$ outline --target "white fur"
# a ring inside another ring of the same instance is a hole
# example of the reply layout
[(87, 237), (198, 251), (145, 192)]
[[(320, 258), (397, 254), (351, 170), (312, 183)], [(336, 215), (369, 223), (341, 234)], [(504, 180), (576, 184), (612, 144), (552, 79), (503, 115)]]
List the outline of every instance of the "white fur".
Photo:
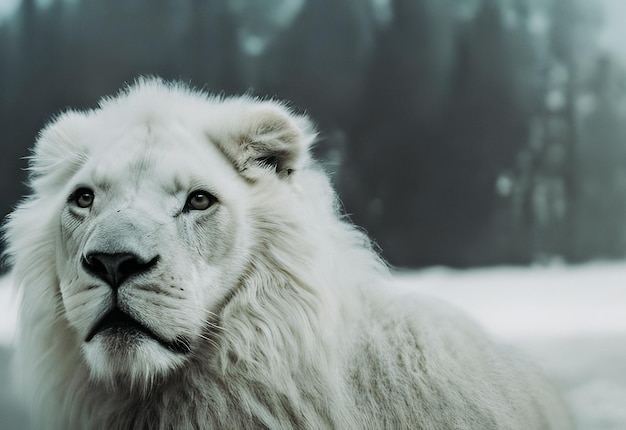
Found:
[[(218, 99), (158, 80), (142, 80), (91, 112), (65, 112), (41, 132), (31, 163), (32, 195), (18, 207), (8, 222), (7, 235), (16, 281), (23, 295), (17, 360), (36, 429), (340, 428), (475, 429), (569, 429), (568, 419), (552, 389), (527, 367), (490, 343), (481, 331), (454, 310), (388, 286), (388, 270), (372, 250), (366, 237), (338, 215), (335, 196), (325, 176), (310, 159), (307, 150), (315, 135), (308, 121), (278, 103), (247, 98)], [(188, 354), (172, 352), (151, 338), (100, 334), (88, 343), (84, 337), (113, 304), (111, 288), (82, 269), (80, 257), (93, 250), (104, 252), (130, 251), (147, 259), (159, 255), (157, 266), (121, 284), (117, 300), (135, 317), (165, 340), (184, 339), (191, 348)], [(188, 194), (200, 188), (217, 195), (218, 203), (205, 211), (182, 211)], [(95, 190), (94, 206), (81, 209), (67, 199), (77, 188), (86, 186)]]

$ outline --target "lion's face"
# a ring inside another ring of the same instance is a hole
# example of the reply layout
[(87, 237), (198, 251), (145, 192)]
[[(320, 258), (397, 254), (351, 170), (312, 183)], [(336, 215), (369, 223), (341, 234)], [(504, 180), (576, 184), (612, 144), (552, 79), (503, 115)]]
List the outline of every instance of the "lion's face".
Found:
[(136, 126), (114, 140), (104, 150), (94, 153), (65, 186), (66, 201), (60, 215), (60, 231), (57, 261), (61, 295), (66, 317), (81, 342), (85, 357), (95, 376), (156, 374), (182, 363), (206, 335), (207, 328), (214, 322), (212, 311), (231, 289), (242, 271), (248, 247), (245, 219), (247, 184), (215, 146), (205, 139), (180, 129), (154, 126)]
[(217, 319), (264, 248), (263, 230), (281, 228), (276, 214), (288, 208), (289, 194), (294, 188), (292, 172), (307, 163), (306, 146), (314, 139), (307, 121), (277, 103), (246, 98), (218, 99), (157, 81), (142, 81), (114, 98), (104, 100), (98, 109), (86, 112), (66, 112), (45, 128), (37, 142), (31, 164), (33, 195), (19, 206), (7, 227), (17, 282), (25, 291), (30, 311), (23, 314), (24, 333), (37, 325), (41, 314), (70, 342), (72, 350), (82, 350), (82, 359), (96, 380), (146, 382), (183, 364), (196, 353), (206, 351), (215, 340)]

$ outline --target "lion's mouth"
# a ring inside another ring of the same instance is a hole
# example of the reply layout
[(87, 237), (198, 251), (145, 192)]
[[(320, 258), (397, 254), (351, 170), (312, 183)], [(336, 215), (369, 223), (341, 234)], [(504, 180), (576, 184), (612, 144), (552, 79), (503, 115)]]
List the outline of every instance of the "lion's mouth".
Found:
[(100, 319), (95, 325), (85, 339), (85, 342), (89, 342), (99, 333), (107, 332), (113, 336), (129, 336), (136, 335), (149, 337), (157, 342), (165, 348), (175, 353), (185, 354), (191, 351), (189, 340), (182, 336), (177, 337), (172, 342), (164, 339), (153, 331), (118, 308), (114, 308)]

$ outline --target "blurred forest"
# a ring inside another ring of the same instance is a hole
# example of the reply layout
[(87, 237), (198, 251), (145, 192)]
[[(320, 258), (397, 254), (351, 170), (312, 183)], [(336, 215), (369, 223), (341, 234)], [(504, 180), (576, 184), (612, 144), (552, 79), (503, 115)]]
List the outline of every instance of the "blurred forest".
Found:
[(332, 175), (348, 214), (377, 241), (390, 263), (403, 267), (446, 265), (458, 267), (623, 258), (626, 254), (626, 72), (622, 62), (596, 42), (606, 17), (598, 1), (582, 0), (112, 0), (23, 0), (0, 20), (0, 140), (3, 152), (0, 162), (0, 215), (5, 216), (25, 192), (25, 157), (39, 130), (54, 113), (68, 107), (87, 108), (142, 73), (182, 80), (216, 93), (235, 94), (246, 92), (288, 100), (314, 118), (321, 133), (316, 153)]

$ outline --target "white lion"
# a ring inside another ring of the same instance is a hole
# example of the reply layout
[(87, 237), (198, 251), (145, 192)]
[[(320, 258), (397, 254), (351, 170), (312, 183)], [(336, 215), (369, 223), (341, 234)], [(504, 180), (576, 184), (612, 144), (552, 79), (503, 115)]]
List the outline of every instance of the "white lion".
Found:
[(179, 85), (144, 79), (89, 112), (70, 111), (60, 116), (41, 132), (31, 162), (32, 195), (19, 206), (8, 221), (7, 236), (16, 280), (22, 295), (17, 359), (27, 400), (37, 429), (223, 429), (256, 428), (285, 429), (569, 429), (568, 418), (552, 389), (530, 370), (491, 344), (482, 332), (462, 316), (440, 304), (389, 287), (387, 269), (370, 247), (367, 238), (341, 217), (327, 177), (311, 159), (307, 149), (315, 137), (309, 121), (276, 102), (249, 98), (214, 98)]

